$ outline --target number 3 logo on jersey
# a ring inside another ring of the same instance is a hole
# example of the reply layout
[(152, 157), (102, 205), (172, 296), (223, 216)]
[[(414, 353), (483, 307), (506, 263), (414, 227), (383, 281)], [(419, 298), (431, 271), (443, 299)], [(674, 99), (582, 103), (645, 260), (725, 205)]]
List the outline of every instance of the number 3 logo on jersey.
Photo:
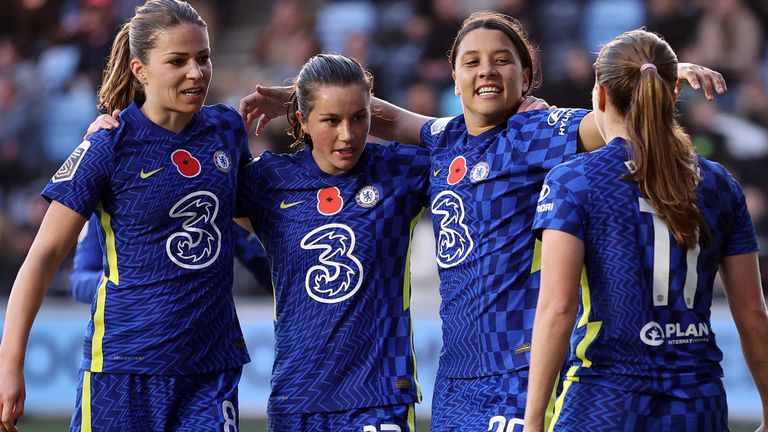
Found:
[(185, 269), (202, 269), (213, 263), (219, 255), (221, 243), (221, 232), (214, 222), (218, 211), (219, 203), (217, 198), (213, 193), (206, 191), (198, 191), (185, 196), (171, 208), (169, 214), (170, 218), (183, 218), (182, 231), (174, 233), (166, 240), (166, 252), (172, 262)]
[(347, 225), (335, 223), (322, 226), (307, 233), (302, 239), (300, 245), (303, 250), (320, 250), (316, 264), (310, 267), (306, 274), (305, 281), (305, 288), (310, 297), (322, 303), (336, 303), (346, 300), (356, 293), (361, 286), (363, 275), (363, 268), (361, 262), (353, 255), (355, 244), (355, 234)]
[(455, 193), (451, 191), (443, 191), (435, 197), (432, 203), (431, 210), (434, 216), (439, 219), (440, 228), (437, 241), (437, 264), (443, 268), (450, 268), (464, 261), (473, 248), (473, 242), (467, 226), (464, 222), (465, 211), (461, 198)]

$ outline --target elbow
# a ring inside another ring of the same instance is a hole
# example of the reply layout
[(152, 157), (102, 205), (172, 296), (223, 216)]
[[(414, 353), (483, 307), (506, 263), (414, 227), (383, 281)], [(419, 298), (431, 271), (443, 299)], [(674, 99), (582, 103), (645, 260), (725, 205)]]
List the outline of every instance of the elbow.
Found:
[(537, 310), (537, 314), (548, 321), (557, 323), (564, 322), (572, 323), (575, 319), (578, 309), (578, 303), (574, 302), (563, 302), (559, 301), (557, 302), (550, 302), (543, 304), (541, 304)]
[(735, 311), (734, 316), (733, 314), (735, 324), (739, 333), (744, 335), (756, 332), (761, 333), (768, 333), (768, 311), (761, 305), (758, 307), (752, 307)]

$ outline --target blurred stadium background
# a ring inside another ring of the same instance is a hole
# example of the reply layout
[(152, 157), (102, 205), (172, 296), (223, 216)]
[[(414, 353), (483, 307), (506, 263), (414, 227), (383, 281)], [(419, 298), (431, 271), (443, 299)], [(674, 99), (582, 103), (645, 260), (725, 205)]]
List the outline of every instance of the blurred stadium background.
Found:
[[(310, 56), (321, 51), (343, 53), (358, 59), (375, 74), (375, 94), (424, 115), (447, 116), (461, 112), (453, 90), (446, 54), (459, 23), (472, 11), (492, 8), (521, 19), (539, 49), (545, 83), (535, 94), (560, 107), (589, 107), (593, 76), (591, 63), (601, 44), (623, 31), (641, 26), (664, 35), (682, 60), (717, 68), (727, 79), (729, 92), (712, 103), (690, 90), (681, 96), (681, 116), (700, 153), (726, 165), (743, 184), (762, 247), (763, 285), (767, 282), (768, 170), (768, 0), (397, 0), (391, 1), (191, 0), (208, 22), (213, 50), (214, 76), (208, 102), (234, 105), (256, 85), (286, 84)], [(37, 193), (80, 140), (87, 126), (96, 116), (96, 90), (117, 26), (128, 19), (141, 0), (0, 0), (0, 299), (6, 299), (14, 277), (32, 241), (47, 206)], [(54, 283), (33, 330), (27, 362), (27, 411), (21, 426), (26, 431), (64, 430), (74, 400), (77, 369), (89, 307), (71, 301), (66, 277), (68, 262)], [(235, 288), (239, 312), (253, 361), (246, 367), (241, 387), (242, 430), (265, 430), (263, 419), (269, 384), (272, 353), (271, 293), (237, 266)], [(438, 281), (432, 252), (434, 243), (427, 215), (415, 233), (412, 270), (415, 340), (425, 401), (417, 410), (418, 417), (427, 420), (440, 343)], [(760, 402), (744, 363), (723, 294), (718, 295), (712, 324), (726, 357), (723, 364), (734, 430), (754, 430), (760, 418)], [(260, 137), (251, 136), (251, 151), (287, 151), (286, 121), (276, 119)]]

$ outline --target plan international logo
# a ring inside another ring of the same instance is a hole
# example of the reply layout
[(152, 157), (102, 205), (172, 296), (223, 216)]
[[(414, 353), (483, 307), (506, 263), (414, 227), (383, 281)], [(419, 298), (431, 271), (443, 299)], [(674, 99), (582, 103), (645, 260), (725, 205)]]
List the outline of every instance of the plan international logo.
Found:
[(664, 344), (673, 345), (694, 343), (705, 342), (709, 341), (710, 330), (706, 323), (693, 323), (685, 327), (679, 323), (668, 323), (663, 327), (658, 323), (651, 321), (642, 327), (639, 334), (640, 338), (646, 345), (653, 346), (659, 346)]

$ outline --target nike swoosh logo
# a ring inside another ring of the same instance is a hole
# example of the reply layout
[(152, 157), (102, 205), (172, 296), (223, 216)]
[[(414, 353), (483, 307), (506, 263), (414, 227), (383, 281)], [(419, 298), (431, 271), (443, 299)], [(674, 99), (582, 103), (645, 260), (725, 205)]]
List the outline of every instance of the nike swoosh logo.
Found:
[(149, 178), (151, 176), (162, 170), (163, 169), (162, 167), (155, 170), (147, 172), (144, 172), (142, 169), (140, 173), (140, 178), (143, 179)]
[(442, 170), (443, 169), (439, 169), (437, 170), (433, 170), (433, 175), (434, 177), (438, 176), (438, 175)]
[(304, 201), (293, 202), (291, 203), (287, 203), (284, 201), (283, 200), (280, 204), (280, 209), (287, 209), (295, 206), (304, 202)]

